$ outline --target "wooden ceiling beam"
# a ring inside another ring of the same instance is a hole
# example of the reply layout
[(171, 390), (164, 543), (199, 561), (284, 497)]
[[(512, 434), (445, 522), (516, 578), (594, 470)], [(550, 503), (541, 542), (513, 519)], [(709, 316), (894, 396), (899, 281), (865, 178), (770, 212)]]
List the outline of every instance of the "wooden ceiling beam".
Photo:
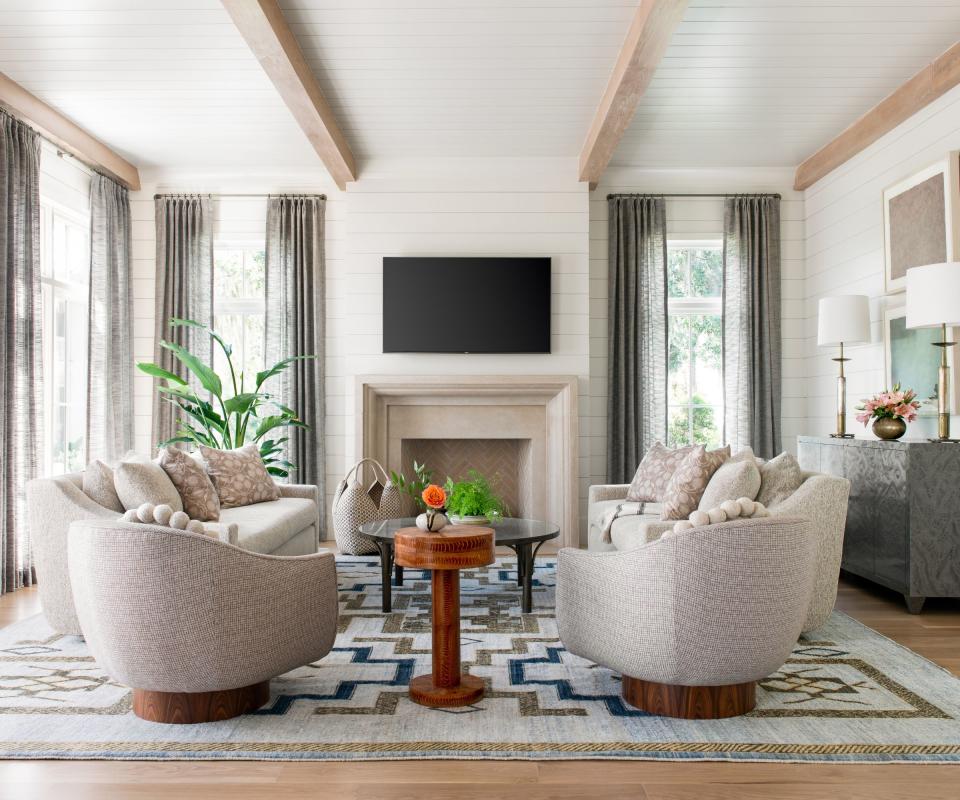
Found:
[(641, 0), (634, 17), (580, 154), (579, 181), (593, 184), (598, 182), (609, 162), (623, 134), (633, 119), (640, 99), (646, 90), (687, 7), (687, 0)]
[(276, 0), (222, 0), (223, 5), (326, 167), (339, 188), (343, 191), (347, 182), (355, 181), (357, 173), (353, 154), (321, 90), (298, 45), (295, 37), (285, 20)]
[(854, 122), (834, 139), (803, 162), (796, 170), (794, 188), (798, 191), (805, 190), (929, 104), (960, 83), (960, 42), (958, 42)]
[(0, 72), (0, 104), (62, 150), (71, 154), (94, 169), (109, 176), (131, 190), (136, 191), (140, 189), (140, 179), (137, 168), (75, 123), (4, 74)]

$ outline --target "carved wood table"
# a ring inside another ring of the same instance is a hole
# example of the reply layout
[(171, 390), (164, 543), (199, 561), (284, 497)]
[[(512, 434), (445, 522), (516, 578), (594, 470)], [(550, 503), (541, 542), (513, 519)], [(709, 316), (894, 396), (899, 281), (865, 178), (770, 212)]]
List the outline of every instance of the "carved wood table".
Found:
[(494, 531), (490, 528), (460, 525), (447, 527), (437, 533), (428, 533), (415, 527), (398, 529), (394, 536), (395, 564), (401, 567), (432, 570), (432, 673), (412, 678), (409, 689), (410, 698), (416, 703), (431, 707), (452, 707), (470, 705), (482, 697), (484, 689), (483, 681), (478, 677), (461, 673), (460, 642), (460, 570), (489, 565), (495, 561)]

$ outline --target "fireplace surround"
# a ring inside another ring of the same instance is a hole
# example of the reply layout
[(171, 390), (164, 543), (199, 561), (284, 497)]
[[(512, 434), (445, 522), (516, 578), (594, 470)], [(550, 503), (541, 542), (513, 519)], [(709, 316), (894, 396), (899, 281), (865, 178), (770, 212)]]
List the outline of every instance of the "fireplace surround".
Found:
[(355, 455), (375, 458), (389, 468), (411, 474), (413, 458), (426, 461), (435, 471), (435, 479), (442, 481), (448, 472), (457, 478), (470, 464), (485, 472), (493, 469), (514, 515), (545, 519), (561, 526), (560, 545), (579, 547), (577, 378), (573, 376), (499, 375), (429, 376), (370, 375), (356, 378)]

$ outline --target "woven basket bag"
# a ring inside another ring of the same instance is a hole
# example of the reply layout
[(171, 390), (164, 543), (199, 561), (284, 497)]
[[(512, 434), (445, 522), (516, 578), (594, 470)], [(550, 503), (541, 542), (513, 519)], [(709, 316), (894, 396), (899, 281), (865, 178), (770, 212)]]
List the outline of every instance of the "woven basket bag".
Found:
[[(371, 540), (360, 535), (356, 528), (366, 523), (404, 516), (403, 494), (392, 482), (383, 466), (373, 458), (363, 458), (348, 470), (343, 480), (338, 484), (332, 504), (332, 513), (336, 543), (341, 553), (351, 555), (362, 555), (376, 553), (377, 549)], [(363, 479), (364, 468), (368, 468), (374, 473), (372, 482), (365, 485)]]

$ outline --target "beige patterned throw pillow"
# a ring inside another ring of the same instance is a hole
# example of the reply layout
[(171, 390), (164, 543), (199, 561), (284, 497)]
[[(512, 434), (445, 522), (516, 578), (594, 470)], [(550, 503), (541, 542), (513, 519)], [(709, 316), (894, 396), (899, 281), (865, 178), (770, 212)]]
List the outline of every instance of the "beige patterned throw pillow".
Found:
[(218, 521), (220, 512), (220, 501), (217, 491), (202, 464), (182, 450), (174, 447), (167, 447), (160, 451), (159, 463), (176, 488), (182, 500), (185, 513), (192, 519), (202, 521)]
[(136, 509), (145, 503), (170, 505), (175, 511), (182, 511), (182, 502), (179, 494), (164, 470), (156, 463), (141, 456), (130, 456), (131, 460), (125, 460), (114, 467), (114, 484), (116, 492), (124, 509)]
[(687, 456), (673, 475), (666, 489), (662, 502), (661, 520), (678, 520), (687, 519), (691, 513), (697, 509), (701, 498), (713, 474), (730, 456), (730, 446), (707, 452), (703, 446), (696, 446)]
[(763, 464), (759, 468), (761, 479), (761, 486), (756, 499), (768, 508), (772, 508), (793, 494), (804, 481), (802, 470), (796, 459), (792, 454), (784, 452)]
[(217, 491), (222, 509), (275, 500), (280, 497), (279, 488), (266, 470), (256, 444), (251, 444), (235, 450), (218, 450), (201, 446), (200, 451), (203, 458), (209, 475)]
[(673, 475), (684, 460), (695, 447), (689, 446), (671, 450), (658, 441), (650, 447), (639, 466), (628, 491), (626, 499), (631, 502), (660, 502)]

